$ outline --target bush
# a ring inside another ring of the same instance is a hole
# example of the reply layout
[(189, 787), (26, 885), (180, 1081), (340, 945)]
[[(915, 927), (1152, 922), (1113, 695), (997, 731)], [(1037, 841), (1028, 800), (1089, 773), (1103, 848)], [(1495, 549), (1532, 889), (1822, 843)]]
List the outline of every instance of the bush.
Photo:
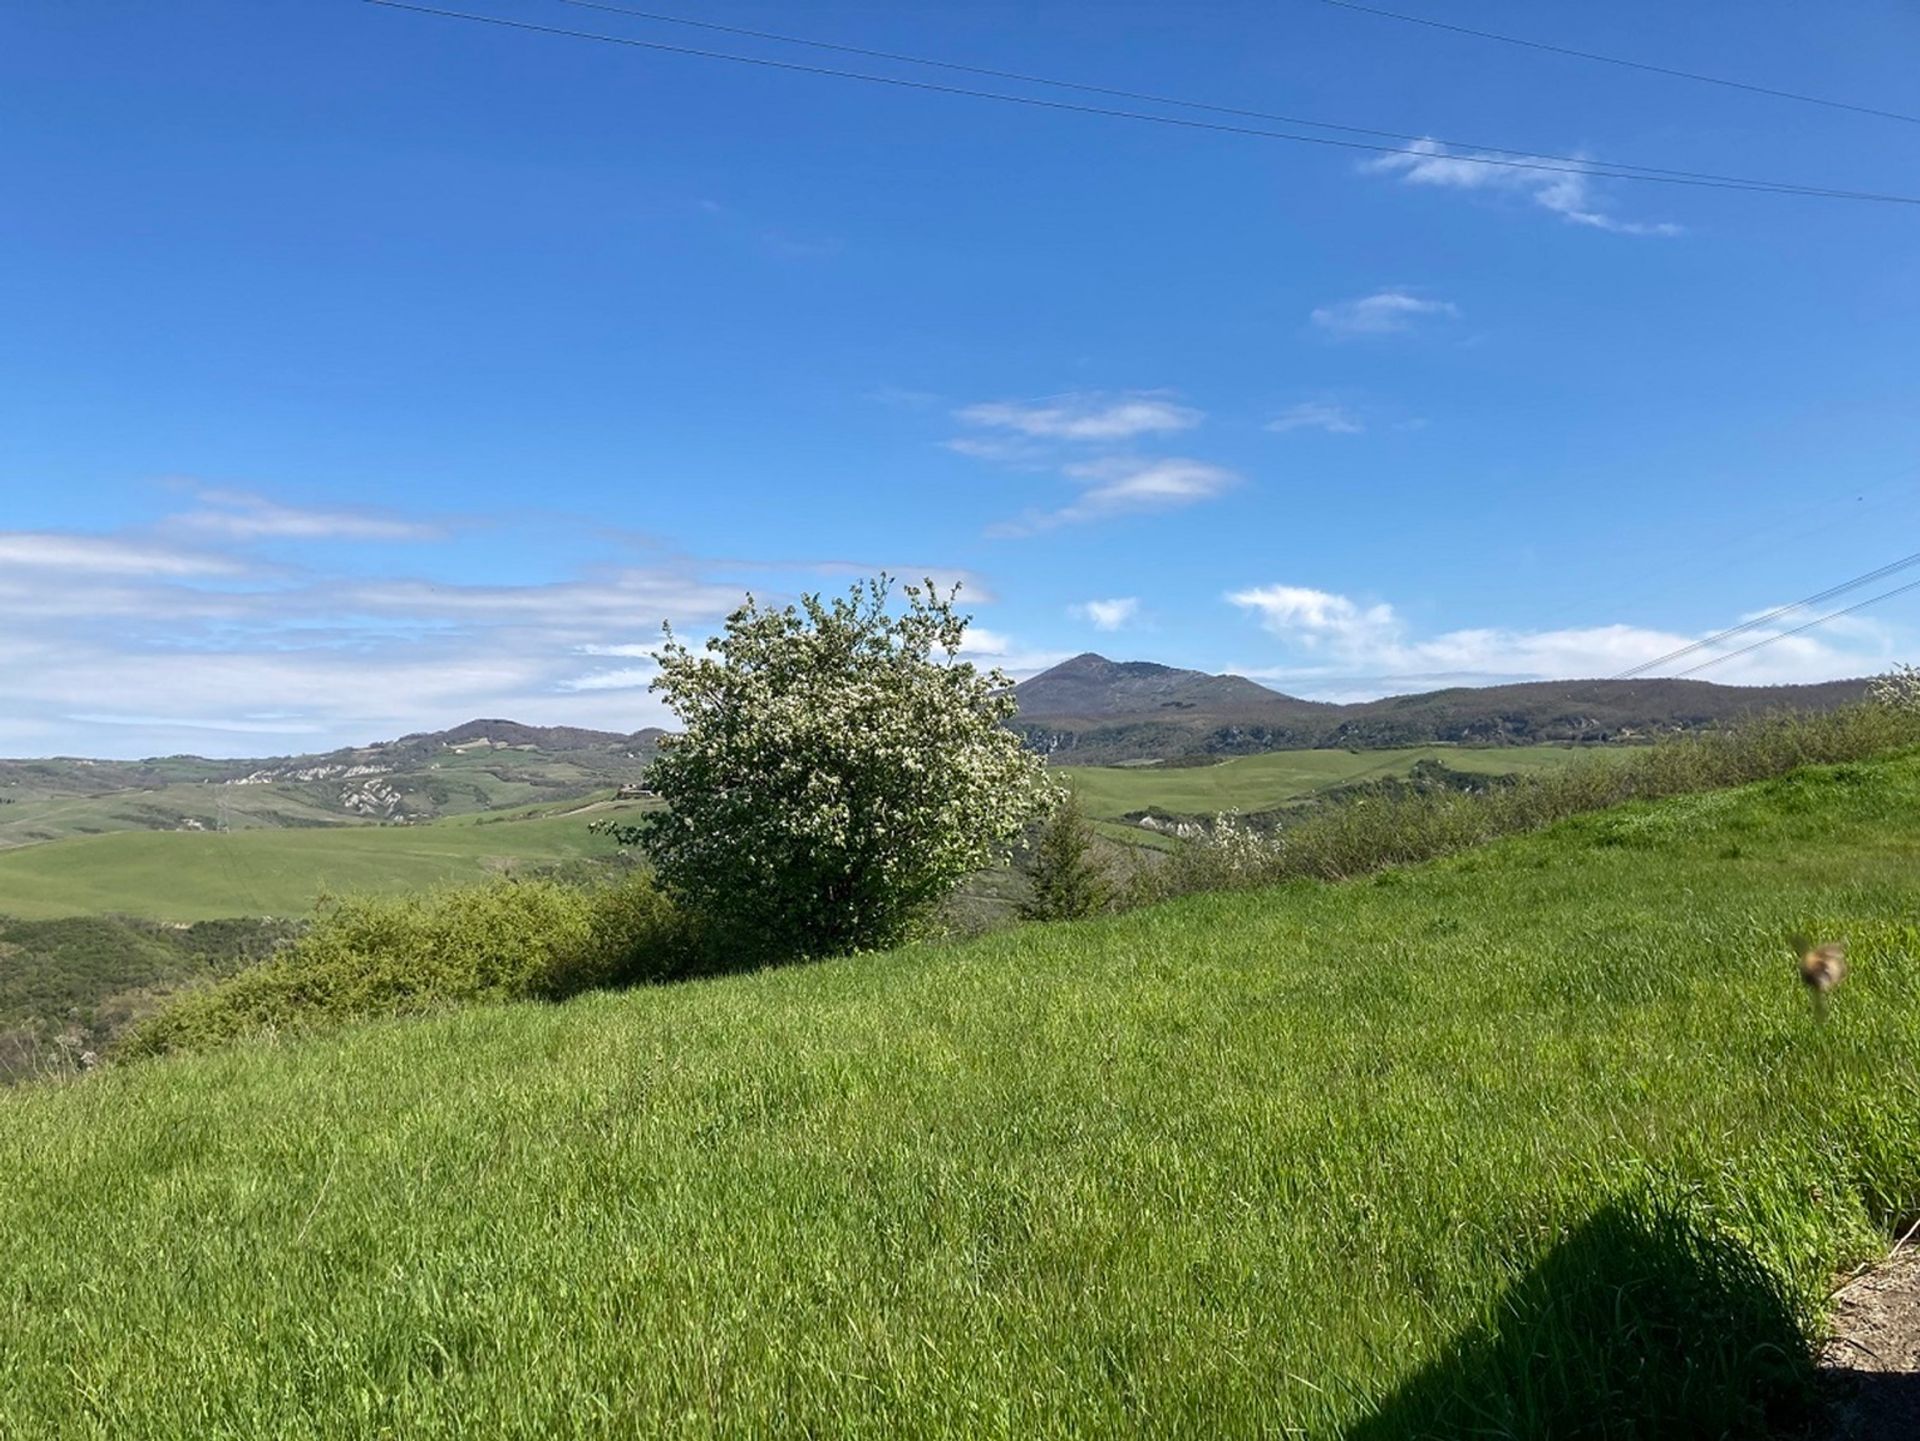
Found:
[(212, 987), (187, 994), (131, 1032), (122, 1053), (135, 1056), (199, 1049), (257, 1033), (295, 1032), (351, 1019), (412, 1014), (468, 1003), (561, 998), (584, 990), (671, 977), (689, 966), (693, 941), (683, 916), (646, 878), (594, 890), (548, 882), (508, 880), (397, 897), (357, 897), (329, 902), (308, 932), (275, 957)]
[(958, 655), (967, 622), (932, 585), (904, 587), (905, 609), (890, 612), (884, 575), (830, 604), (808, 595), (797, 608), (765, 609), (749, 598), (702, 653), (666, 638), (656, 683), (685, 729), (664, 739), (647, 775), (668, 808), (614, 834), (644, 844), (664, 887), (691, 908), (730, 929), (737, 945), (769, 955), (819, 955), (892, 945), (967, 875), (1004, 861), (1023, 828), (1051, 799), (1042, 761), (1004, 724), (1016, 705), (1003, 674), (978, 671)]

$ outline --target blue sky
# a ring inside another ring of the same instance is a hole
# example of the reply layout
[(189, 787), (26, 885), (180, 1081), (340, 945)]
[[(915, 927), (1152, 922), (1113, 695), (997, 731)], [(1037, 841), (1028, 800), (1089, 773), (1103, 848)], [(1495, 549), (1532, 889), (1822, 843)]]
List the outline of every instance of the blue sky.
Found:
[[(663, 619), (704, 634), (745, 590), (781, 598), (880, 568), (964, 579), (978, 655), (1022, 674), (1085, 649), (1255, 675), (1292, 693), (1347, 697), (1512, 678), (1606, 674), (1920, 548), (1920, 209), (1475, 168), (1463, 145), (1920, 194), (1920, 127), (1455, 36), (1316, 3), (757, 3), (705, 0), (676, 14), (1434, 138), (1400, 158), (919, 93), (453, 21), (345, 0), (21, 0), (0, 17), (0, 461), (0, 754), (305, 751), (488, 715), (629, 729), (662, 720), (644, 659)], [(1398, 8), (1656, 63), (1900, 110), (1920, 69), (1920, 14), (1898, 0), (1564, 6), (1403, 0)], [(1918, 595), (1706, 671), (1731, 682), (1855, 675), (1913, 655)], [(533, 0), (448, 0), (499, 17), (943, 81), (949, 77)]]

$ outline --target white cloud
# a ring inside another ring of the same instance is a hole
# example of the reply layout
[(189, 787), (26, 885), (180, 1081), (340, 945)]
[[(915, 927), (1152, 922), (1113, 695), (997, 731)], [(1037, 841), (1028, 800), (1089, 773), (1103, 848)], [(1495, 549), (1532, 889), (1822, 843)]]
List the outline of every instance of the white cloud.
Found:
[(1014, 680), (1026, 679), (1071, 657), (1071, 652), (1036, 649), (1022, 645), (1012, 637), (995, 630), (969, 625), (965, 631), (960, 655), (981, 669), (997, 668)]
[(1102, 631), (1118, 631), (1136, 618), (1141, 603), (1136, 596), (1101, 600), (1092, 600), (1071, 606), (1068, 611), (1074, 618), (1085, 620)]
[(952, 451), (1016, 470), (1055, 471), (1079, 487), (1078, 499), (1054, 510), (1033, 509), (1018, 519), (989, 526), (989, 536), (1021, 537), (1059, 526), (1130, 512), (1183, 506), (1218, 495), (1240, 479), (1234, 472), (1209, 462), (1178, 456), (1145, 457), (1134, 453), (1125, 444), (1146, 435), (1192, 428), (1205, 418), (1201, 411), (1175, 403), (1165, 392), (1136, 391), (1115, 395), (1093, 392), (1074, 393), (1035, 402), (1003, 402), (970, 406), (955, 413), (959, 419), (987, 429), (989, 433), (959, 436), (944, 443)]
[(1140, 391), (1109, 395), (1096, 392), (1072, 393), (1035, 402), (999, 402), (971, 405), (956, 412), (956, 418), (971, 425), (1014, 432), (1035, 439), (1077, 442), (1117, 442), (1151, 434), (1175, 432), (1196, 427), (1205, 416), (1199, 411), (1176, 403), (1161, 392)]
[(1139, 460), (1118, 457), (1066, 466), (1067, 475), (1091, 482), (1074, 509), (1085, 514), (1103, 514), (1121, 510), (1151, 510), (1181, 506), (1218, 495), (1236, 483), (1238, 476), (1228, 469), (1198, 460), (1176, 457)]
[(1285, 410), (1265, 427), (1269, 432), (1284, 433), (1300, 429), (1318, 429), (1334, 435), (1354, 435), (1364, 432), (1364, 424), (1349, 408), (1336, 402), (1311, 400), (1298, 403)]
[(969, 458), (1021, 469), (1047, 469), (1055, 462), (1058, 453), (1053, 446), (1016, 436), (989, 435), (954, 437), (942, 443), (946, 449)]
[(591, 656), (645, 659), (651, 659), (660, 648), (660, 641), (646, 644), (588, 644), (575, 647), (578, 653)]
[(988, 534), (1004, 537), (1021, 537), (1066, 524), (1088, 521), (1120, 514), (1179, 508), (1218, 496), (1240, 481), (1236, 472), (1202, 461), (1183, 457), (1143, 458), (1117, 456), (1065, 466), (1062, 472), (1084, 486), (1077, 501), (1052, 512), (1032, 512), (1018, 520), (992, 526)]
[(6, 703), (0, 710), (0, 753), (146, 755), (184, 750), (258, 754), (264, 736), (296, 737), (307, 751), (437, 728), (483, 714), (626, 731), (668, 720), (661, 702), (643, 691), (662, 620), (697, 636), (741, 601), (742, 586), (706, 578), (688, 561), (559, 576), (542, 584), (488, 585), (438, 583), (402, 575), (259, 568), (239, 557), (246, 537), (222, 536), (227, 552), (187, 550), (128, 535), (0, 533), (0, 666), (6, 674)]
[(1538, 163), (1558, 167), (1552, 170), (1523, 168), (1506, 162), (1526, 157), (1494, 156), (1464, 151), (1449, 151), (1437, 141), (1423, 139), (1409, 147), (1409, 153), (1394, 154), (1363, 162), (1363, 171), (1393, 175), (1409, 185), (1518, 194), (1571, 223), (1623, 235), (1668, 237), (1684, 233), (1677, 224), (1627, 221), (1606, 213), (1593, 193), (1593, 177), (1578, 158), (1570, 163), (1543, 159)]
[[(1609, 676), (1687, 645), (1698, 637), (1623, 624), (1544, 630), (1492, 627), (1458, 629), (1423, 638), (1414, 637), (1389, 603), (1361, 604), (1343, 595), (1304, 587), (1271, 585), (1231, 592), (1225, 599), (1253, 615), (1298, 658), (1290, 663), (1246, 669), (1242, 672), (1300, 694), (1346, 700), (1449, 686), (1549, 679), (1589, 679)], [(1801, 683), (1869, 674), (1884, 669), (1893, 655), (1894, 632), (1876, 622), (1866, 622), (1817, 635), (1784, 636), (1753, 654), (1731, 658), (1699, 678), (1733, 684)], [(1667, 669), (1679, 670), (1780, 631), (1757, 628), (1715, 650), (1699, 651)], [(1795, 618), (1783, 617), (1779, 627), (1791, 627)]]
[(1384, 604), (1362, 607), (1346, 597), (1316, 589), (1278, 584), (1238, 591), (1227, 597), (1234, 605), (1256, 612), (1265, 628), (1311, 650), (1327, 646), (1345, 651), (1370, 650), (1392, 643), (1400, 628), (1391, 606)]
[(559, 688), (569, 692), (582, 692), (620, 690), (647, 690), (659, 675), (658, 666), (635, 666), (594, 673), (562, 681)]
[(1400, 289), (1389, 289), (1360, 298), (1318, 307), (1311, 312), (1311, 322), (1319, 328), (1341, 338), (1394, 334), (1409, 330), (1416, 321), (1429, 317), (1453, 317), (1459, 314), (1458, 307), (1450, 302), (1419, 297)]
[(286, 506), (250, 493), (222, 490), (201, 490), (196, 497), (204, 508), (171, 518), (171, 524), (239, 540), (268, 539), (378, 541), (421, 541), (440, 539), (446, 533), (442, 527), (361, 510), (310, 510)]
[(239, 575), (248, 568), (233, 558), (106, 536), (47, 532), (0, 532), (0, 565), (56, 570), (65, 572), (130, 577), (202, 577)]

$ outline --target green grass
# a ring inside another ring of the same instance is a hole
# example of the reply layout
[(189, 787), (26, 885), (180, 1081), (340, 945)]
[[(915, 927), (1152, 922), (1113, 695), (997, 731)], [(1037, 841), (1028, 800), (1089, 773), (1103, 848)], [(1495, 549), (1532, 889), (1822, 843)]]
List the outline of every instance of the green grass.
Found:
[(1341, 785), (1407, 775), (1418, 761), (1434, 758), (1453, 770), (1483, 775), (1526, 774), (1557, 767), (1595, 751), (1547, 745), (1474, 748), (1436, 745), (1360, 752), (1339, 749), (1282, 751), (1233, 759), (1206, 766), (1154, 767), (1137, 766), (1063, 767), (1059, 773), (1071, 781), (1090, 817), (1109, 820), (1154, 807), (1178, 815), (1212, 816), (1220, 813), (1268, 811)]
[(0, 851), (0, 913), (32, 919), (111, 912), (182, 922), (233, 915), (299, 916), (309, 914), (322, 893), (394, 893), (585, 858), (610, 858), (618, 851), (613, 842), (588, 830), (589, 817), (543, 816), (532, 819), (488, 820), (472, 815), (414, 826), (359, 826), (218, 833), (128, 831), (49, 842)]
[(85, 793), (12, 789), (8, 804), (0, 807), (0, 849), (77, 836), (132, 830), (178, 831), (190, 819), (212, 831), (224, 820), (231, 829), (352, 824), (353, 819), (318, 796), (319, 787), (226, 786), (184, 782), (154, 787)]
[[(1791, 1404), (1829, 1275), (1870, 1252), (1920, 1198), (1920, 759), (1908, 756), (1585, 816), (1434, 864), (1352, 882), (1200, 896), (1104, 920), (547, 1006), (501, 1006), (144, 1064), (0, 1098), (0, 1437), (1414, 1435), (1752, 1435), (1768, 1402)], [(1814, 1021), (1781, 941), (1794, 928), (1850, 938), (1855, 971), (1824, 1026)]]

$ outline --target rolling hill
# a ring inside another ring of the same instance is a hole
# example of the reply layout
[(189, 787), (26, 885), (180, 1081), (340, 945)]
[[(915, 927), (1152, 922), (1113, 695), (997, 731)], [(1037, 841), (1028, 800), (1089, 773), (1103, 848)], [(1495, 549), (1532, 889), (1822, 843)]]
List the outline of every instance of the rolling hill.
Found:
[(1139, 662), (1116, 662), (1089, 652), (1015, 686), (1021, 708), (1014, 722), (1033, 745), (1061, 764), (1097, 764), (1237, 755), (1316, 747), (1384, 748), (1440, 744), (1488, 745), (1624, 741), (1713, 726), (1776, 709), (1825, 710), (1857, 700), (1866, 693), (1864, 679), (1803, 686), (1741, 687), (1678, 679), (1552, 681), (1477, 688), (1462, 687), (1351, 704), (1314, 702), (1280, 694), (1239, 676), (1219, 676)]
[(565, 727), (536, 727), (505, 720), (475, 720), (452, 729), (314, 755), (244, 760), (208, 760), (184, 755), (129, 763), (80, 759), (0, 760), (0, 849), (77, 836), (129, 830), (202, 831), (303, 828), (417, 821), (586, 798), (639, 780), (662, 732), (654, 728), (627, 735)]
[(593, 819), (628, 818), (650, 802), (628, 803), (592, 802), (550, 810), (455, 816), (405, 826), (339, 825), (285, 829), (258, 827), (229, 834), (126, 831), (78, 836), (0, 851), (0, 915), (36, 919), (92, 915), (130, 915), (177, 924), (233, 916), (308, 916), (324, 894), (402, 892), (503, 874), (617, 860), (621, 848), (589, 827)]
[[(1452, 689), (1343, 706), (1285, 696), (1247, 679), (1139, 661), (1116, 662), (1089, 652), (1015, 686), (1021, 709), (1012, 724), (1059, 765), (1184, 761), (1312, 748), (1371, 750), (1438, 745), (1496, 745), (1621, 741), (1716, 725), (1769, 709), (1829, 709), (1862, 696), (1863, 680), (1798, 687), (1732, 687), (1691, 680), (1579, 681)], [(130, 762), (77, 759), (0, 760), (0, 849), (115, 831), (218, 831), (407, 823), (585, 799), (640, 780), (663, 732), (654, 728), (626, 734), (483, 719), (445, 730), (318, 754), (241, 761), (178, 756)]]

